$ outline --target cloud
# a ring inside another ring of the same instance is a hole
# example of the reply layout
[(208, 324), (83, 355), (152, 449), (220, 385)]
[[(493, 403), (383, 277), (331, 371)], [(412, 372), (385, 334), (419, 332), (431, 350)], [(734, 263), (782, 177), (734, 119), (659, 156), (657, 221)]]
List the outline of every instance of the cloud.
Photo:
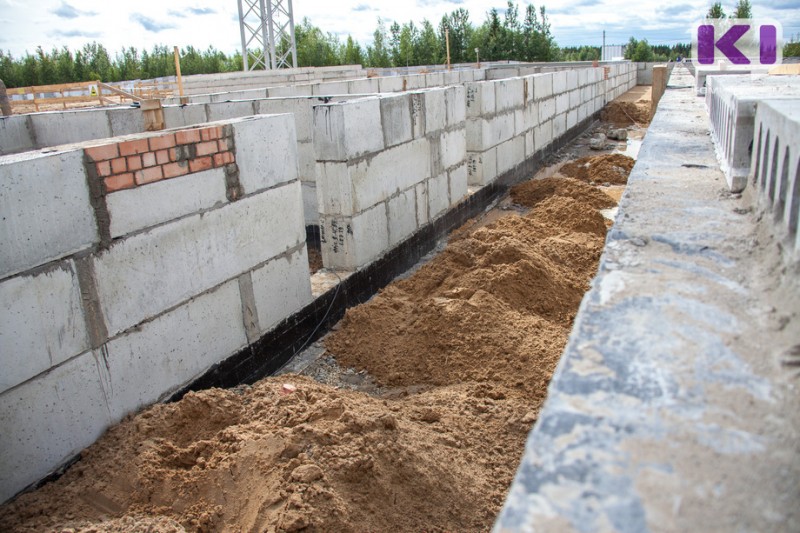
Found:
[(91, 11), (83, 11), (76, 8), (65, 2), (62, 2), (61, 4), (53, 13), (60, 18), (73, 19), (83, 15), (88, 16), (93, 16), (98, 13)]
[(560, 7), (552, 8), (546, 7), (546, 12), (548, 15), (553, 14), (560, 14), (575, 13), (576, 8), (593, 6), (598, 4), (597, 0), (579, 0)]
[(352, 8), (352, 11), (358, 12), (375, 11), (376, 9), (372, 7), (367, 4), (360, 4)]
[(71, 30), (65, 31), (59, 30), (55, 30), (50, 33), (52, 36), (61, 37), (72, 38), (76, 37), (91, 38), (97, 38), (103, 34), (99, 32), (88, 32), (77, 30)]
[(146, 31), (157, 33), (164, 30), (177, 28), (174, 24), (168, 23), (162, 23), (138, 13), (133, 13), (130, 18), (135, 22), (139, 23)]
[(657, 8), (658, 16), (666, 16), (670, 17), (681, 16), (688, 14), (692, 17), (696, 9), (694, 6), (687, 4), (683, 4), (666, 7), (661, 7)]
[(172, 17), (181, 18), (185, 18), (186, 14), (183, 12), (178, 11), (174, 10), (168, 10), (168, 15)]
[(206, 15), (215, 14), (216, 12), (217, 11), (212, 8), (199, 8), (191, 7), (187, 9), (192, 13), (196, 15)]

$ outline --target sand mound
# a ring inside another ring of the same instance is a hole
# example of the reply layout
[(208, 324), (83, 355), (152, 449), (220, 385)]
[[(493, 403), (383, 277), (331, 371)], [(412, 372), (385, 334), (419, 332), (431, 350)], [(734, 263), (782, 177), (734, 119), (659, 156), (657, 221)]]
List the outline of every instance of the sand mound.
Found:
[(636, 124), (640, 126), (647, 126), (650, 122), (650, 102), (612, 101), (601, 110), (601, 120), (613, 123), (617, 126), (626, 126)]
[(565, 164), (558, 170), (562, 175), (586, 182), (601, 183), (608, 183), (618, 185), (626, 184), (630, 173), (635, 164), (635, 160), (622, 154), (604, 154), (596, 156), (588, 156)]
[(63, 477), (0, 508), (3, 531), (321, 531), (485, 531), (491, 528), (515, 473), (528, 431), (535, 420), (582, 297), (594, 272), (604, 244), (605, 226), (596, 208), (600, 199), (590, 187), (566, 178), (560, 184), (542, 181), (518, 188), (519, 201), (536, 205), (529, 214), (507, 216), (461, 237), (409, 279), (393, 283), (368, 303), (349, 310), (339, 329), (325, 343), (341, 364), (367, 370), (380, 383), (402, 387), (384, 398), (343, 390), (294, 375), (263, 379), (257, 385), (187, 394), (180, 402), (152, 407), (110, 429)]
[(579, 180), (568, 178), (552, 178), (530, 180), (513, 187), (510, 192), (510, 196), (515, 203), (528, 207), (533, 207), (544, 200), (553, 196), (569, 197), (580, 201), (597, 209), (603, 209), (614, 207), (616, 203), (604, 193), (593, 187)]

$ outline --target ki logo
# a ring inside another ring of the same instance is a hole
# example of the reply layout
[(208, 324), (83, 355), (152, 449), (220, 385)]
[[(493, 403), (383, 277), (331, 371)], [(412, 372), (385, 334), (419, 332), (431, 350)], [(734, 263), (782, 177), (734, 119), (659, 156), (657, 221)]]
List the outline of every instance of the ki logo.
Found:
[(714, 19), (698, 24), (693, 35), (693, 55), (701, 65), (711, 65), (718, 61), (735, 65), (750, 65), (754, 63), (762, 65), (777, 65), (782, 61), (782, 27), (778, 21), (749, 19)]

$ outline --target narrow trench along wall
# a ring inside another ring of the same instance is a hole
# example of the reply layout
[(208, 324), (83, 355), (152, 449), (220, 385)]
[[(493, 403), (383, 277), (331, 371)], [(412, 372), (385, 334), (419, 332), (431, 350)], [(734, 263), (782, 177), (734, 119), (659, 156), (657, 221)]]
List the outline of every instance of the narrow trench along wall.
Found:
[[(153, 403), (196, 378), (213, 365), (248, 346), (311, 299), (292, 119), (290, 115), (256, 117), (106, 141), (88, 145), (0, 158), (0, 241), (4, 251), (0, 259), (0, 299), (5, 304), (0, 328), (0, 425), (7, 429), (0, 433), (0, 501), (37, 481), (95, 440), (107, 427), (138, 408)], [(272, 151), (254, 149), (268, 141), (275, 143)]]

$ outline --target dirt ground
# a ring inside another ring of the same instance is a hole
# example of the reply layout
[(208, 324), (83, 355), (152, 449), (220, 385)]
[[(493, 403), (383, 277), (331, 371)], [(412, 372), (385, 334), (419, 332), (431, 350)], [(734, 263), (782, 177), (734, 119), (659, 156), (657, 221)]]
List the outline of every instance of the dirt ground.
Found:
[(632, 125), (645, 126), (649, 125), (651, 117), (651, 111), (650, 107), (651, 97), (651, 87), (645, 86), (638, 86), (626, 93), (619, 98), (609, 103), (601, 112), (601, 119), (605, 121), (621, 127)]
[(179, 402), (151, 407), (113, 427), (59, 479), (0, 508), (0, 523), (6, 531), (165, 531), (488, 531), (499, 511), (567, 338), (583, 295), (595, 273), (608, 225), (598, 210), (615, 206), (613, 198), (585, 181), (561, 176), (551, 167), (543, 176), (515, 187), (494, 216), (478, 218), (452, 234), (445, 249), (404, 279), (395, 281), (367, 303), (349, 310), (339, 325), (319, 345), (328, 350), (301, 374), (286, 374), (230, 390), (215, 389), (187, 395)]

